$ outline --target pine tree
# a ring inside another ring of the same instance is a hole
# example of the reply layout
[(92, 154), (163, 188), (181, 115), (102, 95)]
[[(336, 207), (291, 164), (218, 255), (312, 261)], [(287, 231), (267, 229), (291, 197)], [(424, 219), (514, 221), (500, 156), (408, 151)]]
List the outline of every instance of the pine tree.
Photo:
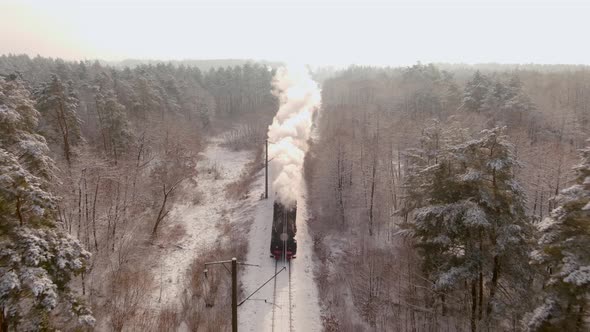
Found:
[(70, 166), (73, 153), (71, 149), (82, 141), (80, 129), (81, 120), (78, 118), (77, 111), (79, 100), (73, 86), (71, 81), (64, 85), (57, 75), (52, 75), (50, 81), (44, 84), (37, 93), (37, 109), (41, 112), (43, 119), (48, 127), (47, 135), (51, 138), (57, 140), (61, 140), (65, 159)]
[(510, 80), (507, 87), (503, 105), (501, 110), (505, 115), (507, 123), (522, 124), (524, 117), (528, 115), (537, 108), (523, 88), (523, 85), (518, 76), (514, 75)]
[(453, 76), (450, 73), (443, 71), (443, 84), (445, 88), (443, 96), (443, 108), (447, 113), (451, 113), (456, 111), (460, 107), (461, 103), (461, 97), (462, 97), (460, 89), (458, 85), (454, 80)]
[(33, 102), (20, 82), (13, 77), (8, 80), (0, 79), (0, 127), (6, 134), (0, 140), (0, 328), (5, 332), (9, 326), (25, 330), (37, 330), (48, 327), (50, 312), (59, 307), (68, 310), (77, 315), (81, 323), (94, 324), (94, 319), (90, 312), (68, 287), (69, 280), (84, 270), (90, 254), (82, 248), (79, 242), (57, 228), (55, 222), (55, 207), (57, 199), (48, 191), (48, 182), (53, 176), (54, 165), (52, 160), (46, 155), (48, 149), (43, 138), (34, 132), (39, 113), (33, 107)]
[(461, 109), (468, 111), (475, 112), (479, 112), (490, 87), (491, 83), (490, 79), (486, 76), (482, 74), (478, 71), (476, 72), (471, 80), (467, 82), (464, 91), (462, 104)]
[(445, 294), (469, 285), (472, 306), (471, 319), (473, 332), (481, 325), (485, 314), (485, 324), (489, 326), (505, 312), (506, 307), (520, 305), (510, 302), (511, 298), (497, 296), (500, 280), (509, 280), (515, 290), (524, 291), (528, 274), (521, 267), (527, 260), (528, 253), (526, 240), (529, 227), (524, 212), (524, 195), (513, 175), (514, 168), (518, 166), (512, 154), (512, 147), (499, 128), (481, 131), (479, 138), (466, 141), (459, 144), (445, 144), (436, 158), (436, 163), (412, 168), (406, 184), (408, 193), (405, 213), (413, 212), (413, 221), (404, 225), (407, 231), (416, 238), (418, 250), (423, 261), (423, 271), (433, 283), (434, 291), (439, 293), (443, 302)]
[(139, 68), (137, 71), (133, 88), (135, 92), (137, 100), (135, 107), (136, 112), (140, 118), (146, 119), (149, 114), (160, 111), (162, 116), (164, 114), (162, 105), (163, 101), (159, 91), (156, 86), (157, 84), (149, 74), (145, 68)]
[(538, 248), (532, 255), (532, 263), (545, 268), (549, 273), (543, 292), (542, 302), (528, 318), (527, 327), (529, 331), (587, 331), (588, 327), (587, 322), (588, 301), (590, 293), (590, 146), (581, 151), (582, 161), (580, 165), (575, 168), (577, 175), (576, 183), (570, 187), (562, 190), (555, 200), (559, 206), (552, 211), (551, 215), (543, 220), (538, 226), (541, 235), (538, 244)]
[(505, 101), (507, 97), (507, 89), (505, 85), (499, 81), (495, 81), (494, 83), (490, 84), (489, 88), (482, 102), (480, 107), (480, 111), (488, 113), (488, 115), (494, 117), (498, 117), (504, 105)]
[(35, 176), (46, 179), (50, 179), (53, 175), (55, 168), (51, 159), (48, 155), (49, 151), (47, 147), (45, 138), (34, 131), (38, 125), (39, 112), (35, 109), (34, 102), (30, 99), (29, 92), (25, 89), (21, 83), (16, 81), (16, 76), (13, 76), (2, 83), (2, 89), (0, 97), (0, 102), (3, 108), (0, 123), (0, 130), (3, 134), (0, 137), (0, 145), (6, 147), (10, 147), (10, 151), (13, 155), (18, 156), (18, 161), (26, 167)]
[[(536, 107), (524, 90), (521, 82), (517, 75), (513, 75), (507, 83), (498, 80), (489, 82), (488, 88), (483, 99), (479, 104), (479, 111), (487, 113), (487, 115), (498, 121), (508, 124), (515, 125), (522, 124), (525, 116), (530, 114)], [(464, 101), (470, 101), (474, 98), (468, 98)]]
[(131, 142), (132, 136), (129, 126), (124, 106), (118, 102), (116, 97), (113, 91), (105, 88), (96, 92), (95, 99), (99, 122), (105, 153), (111, 155), (116, 162), (121, 154), (125, 151)]

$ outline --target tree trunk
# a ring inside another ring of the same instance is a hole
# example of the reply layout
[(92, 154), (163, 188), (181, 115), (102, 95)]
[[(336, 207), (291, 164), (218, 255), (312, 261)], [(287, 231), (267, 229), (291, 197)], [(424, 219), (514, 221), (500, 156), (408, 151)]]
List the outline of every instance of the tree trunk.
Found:
[[(82, 225), (81, 227), (82, 221), (82, 188), (81, 186), (82, 178), (80, 178), (78, 190), (78, 223), (77, 238), (81, 240), (81, 233)], [(82, 174), (86, 173), (83, 169)]]
[(56, 115), (62, 136), (64, 147), (64, 155), (67, 162), (68, 166), (71, 166), (71, 156), (70, 149), (69, 134), (69, 130), (67, 120), (64, 109), (65, 107), (63, 100), (64, 96), (60, 96), (59, 107), (56, 111)]
[(373, 234), (373, 217), (374, 200), (375, 188), (376, 184), (375, 182), (377, 163), (377, 155), (375, 152), (375, 155), (373, 159), (372, 176), (371, 185), (370, 204), (369, 209), (369, 235), (372, 236)]
[(578, 317), (576, 321), (576, 331), (583, 331), (584, 325), (584, 320), (585, 314), (584, 316), (585, 306), (585, 302), (583, 299), (582, 302), (580, 305), (578, 313)]
[(118, 162), (118, 156), (115, 142), (111, 138), (111, 144), (113, 152), (114, 162), (116, 166)]
[(81, 275), (82, 292), (82, 295), (86, 295), (86, 291), (85, 278), (85, 272), (82, 272)]
[(68, 166), (71, 166), (71, 156), (69, 138), (69, 134), (66, 126), (66, 132), (65, 132), (63, 137), (64, 145), (64, 152), (65, 156)]
[(97, 177), (95, 190), (93, 202), (92, 214), (92, 218), (93, 236), (94, 240), (95, 250), (98, 251), (98, 247), (96, 231), (96, 206), (98, 193), (99, 189), (100, 175), (97, 176)]
[[(479, 269), (478, 282), (479, 291), (478, 294), (479, 302), (478, 307), (479, 305), (478, 312), (478, 320), (482, 320), (483, 312), (483, 269), (481, 260), (480, 260), (478, 268)], [(482, 231), (480, 231), (479, 234), (479, 245), (480, 255), (484, 254), (483, 253), (482, 235)]]
[(494, 255), (493, 260), (493, 266), (491, 283), (490, 288), (490, 293), (487, 305), (486, 312), (486, 316), (488, 320), (490, 319), (492, 311), (492, 302), (494, 299), (497, 287), (499, 277), (500, 269), (500, 263), (498, 255)]
[(90, 222), (90, 214), (88, 200), (88, 194), (87, 181), (88, 180), (84, 179), (84, 187), (85, 205), (84, 203), (85, 209), (85, 230), (84, 235), (86, 243), (86, 248), (90, 248), (89, 224)]
[(545, 199), (544, 196), (545, 193), (542, 189), (541, 192), (541, 198), (539, 200), (539, 217), (542, 221), (543, 219), (543, 200)]
[(157, 232), (159, 225), (167, 213), (164, 212), (166, 204), (168, 198), (168, 194), (166, 193), (165, 186), (164, 187), (164, 195), (162, 204), (160, 209), (155, 223), (152, 232), (152, 236), (155, 236)]
[(472, 300), (471, 311), (471, 332), (477, 332), (477, 293), (476, 280), (472, 280), (471, 285), (471, 296)]
[(5, 309), (4, 307), (0, 307), (0, 332), (8, 332), (9, 322), (6, 316), (5, 315)]
[(21, 225), (22, 227), (24, 223), (24, 219), (22, 215), (21, 208), (21, 200), (19, 196), (17, 196), (16, 199), (16, 214), (19, 220), (20, 227)]
[(337, 165), (338, 181), (337, 187), (338, 193), (339, 207), (340, 211), (341, 223), (343, 226), (345, 223), (345, 215), (343, 199), (343, 188), (344, 182), (343, 161), (340, 142), (338, 148)]
[(145, 140), (145, 132), (141, 135), (140, 141), (140, 145), (139, 145), (137, 157), (135, 169), (133, 176), (132, 191), (132, 201), (135, 201), (136, 193), (136, 188), (137, 178), (139, 174), (140, 167), (140, 163), (144, 148)]
[(112, 240), (112, 249), (114, 253), (115, 248), (116, 234), (116, 230), (117, 222), (119, 218), (119, 208), (120, 188), (120, 182), (117, 182), (117, 192), (115, 210), (115, 215), (113, 219)]
[(103, 147), (106, 155), (108, 156), (107, 138), (105, 134), (105, 127), (104, 123), (100, 109), (99, 103), (97, 98), (95, 96), (95, 103), (96, 111), (99, 121), (100, 129), (103, 142)]
[(537, 180), (535, 186), (534, 202), (532, 211), (532, 215), (535, 216), (536, 214), (537, 207), (538, 203), (539, 185), (540, 179), (540, 174), (537, 175)]

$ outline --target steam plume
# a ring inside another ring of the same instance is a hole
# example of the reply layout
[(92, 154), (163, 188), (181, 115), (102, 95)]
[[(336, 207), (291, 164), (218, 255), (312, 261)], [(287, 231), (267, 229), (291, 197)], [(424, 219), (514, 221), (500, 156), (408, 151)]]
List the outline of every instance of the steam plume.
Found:
[(269, 140), (269, 158), (272, 159), (270, 165), (272, 172), (272, 188), (276, 194), (276, 200), (287, 206), (292, 206), (296, 203), (302, 181), (302, 168), (305, 154), (308, 148), (308, 140), (311, 130), (313, 113), (318, 110), (321, 100), (321, 95), (318, 86), (311, 78), (308, 71), (303, 67), (288, 67), (278, 69), (272, 85), (281, 98), (281, 105), (270, 126), (268, 134)]

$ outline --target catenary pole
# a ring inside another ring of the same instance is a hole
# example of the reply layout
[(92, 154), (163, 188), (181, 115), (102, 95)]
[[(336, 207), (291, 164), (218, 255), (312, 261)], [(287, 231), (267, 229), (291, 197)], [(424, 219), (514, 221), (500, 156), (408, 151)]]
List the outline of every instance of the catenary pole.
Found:
[[(238, 264), (237, 258), (233, 257), (231, 260), (223, 261), (217, 261), (205, 263), (206, 268), (204, 271), (206, 278), (208, 271), (207, 267), (211, 265), (222, 265), (227, 268), (224, 263), (231, 263), (232, 290), (231, 296), (232, 300), (232, 332), (237, 332), (238, 330), (237, 298), (237, 266)], [(243, 265), (254, 266), (259, 266), (257, 265), (243, 263), (238, 263)]]
[(238, 331), (237, 302), (237, 260), (234, 256), (234, 258), (232, 258), (232, 332), (236, 332)]

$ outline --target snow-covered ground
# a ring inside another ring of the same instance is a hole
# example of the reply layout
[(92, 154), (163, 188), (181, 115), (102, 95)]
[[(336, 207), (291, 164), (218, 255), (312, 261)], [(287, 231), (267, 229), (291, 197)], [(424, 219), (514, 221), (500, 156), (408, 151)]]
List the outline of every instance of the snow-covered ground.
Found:
[[(185, 197), (184, 202), (175, 204), (163, 230), (170, 231), (177, 227), (182, 229), (180, 239), (176, 241), (162, 241), (160, 251), (160, 260), (153, 267), (156, 284), (150, 296), (150, 306), (155, 309), (173, 306), (180, 308), (180, 300), (184, 289), (187, 270), (198, 254), (212, 247), (222, 234), (216, 226), (222, 218), (247, 220), (254, 216), (249, 232), (243, 236), (248, 236), (249, 249), (246, 263), (259, 265), (259, 267), (247, 266), (240, 267), (239, 280), (244, 290), (244, 296), (248, 295), (275, 274), (275, 260), (269, 256), (270, 230), (272, 219), (274, 195), (270, 191), (268, 199), (259, 199), (264, 191), (264, 169), (256, 175), (256, 179), (251, 185), (250, 194), (246, 200), (231, 200), (226, 197), (224, 190), (227, 185), (238, 180), (245, 166), (253, 159), (252, 151), (234, 151), (221, 147), (219, 140), (212, 140), (201, 156), (196, 183), (182, 189), (188, 196), (193, 192), (202, 192), (202, 201), (197, 205), (190, 203), (192, 197)], [(320, 311), (317, 288), (313, 276), (313, 255), (312, 240), (307, 227), (307, 211), (303, 192), (298, 202), (297, 221), (297, 231), (298, 251), (297, 258), (291, 261), (291, 288), (289, 288), (289, 265), (280, 261), (276, 270), (286, 267), (278, 276), (276, 284), (272, 280), (249, 300), (240, 306), (238, 311), (240, 330), (251, 331), (321, 331)], [(222, 176), (218, 179), (207, 170), (215, 164)]]
[[(269, 191), (269, 198), (258, 202), (254, 221), (249, 232), (249, 249), (246, 263), (259, 265), (261, 267), (245, 267), (241, 275), (241, 280), (245, 295), (249, 295), (275, 274), (284, 267), (287, 268), (278, 274), (276, 282), (271, 281), (267, 284), (250, 299), (241, 305), (238, 311), (239, 325), (241, 330), (257, 332), (262, 331), (321, 331), (320, 310), (318, 302), (318, 292), (313, 276), (313, 256), (312, 240), (307, 227), (307, 211), (303, 192), (298, 200), (297, 223), (297, 232), (298, 250), (297, 257), (290, 262), (291, 286), (289, 290), (289, 264), (285, 262), (279, 262), (277, 267), (275, 259), (270, 257), (269, 250), (274, 197), (273, 193)], [(264, 176), (254, 181), (253, 186), (264, 189)]]
[[(192, 197), (186, 197), (185, 202), (174, 205), (165, 226), (167, 231), (178, 229), (182, 237), (176, 242), (162, 241), (160, 252), (160, 260), (154, 268), (156, 285), (150, 297), (151, 306), (155, 308), (163, 308), (167, 306), (175, 306), (179, 309), (182, 292), (185, 288), (185, 279), (187, 270), (198, 254), (213, 245), (220, 234), (217, 225), (222, 218), (224, 213), (236, 207), (240, 202), (227, 199), (224, 190), (226, 186), (239, 178), (245, 166), (253, 159), (252, 151), (232, 151), (220, 146), (220, 140), (214, 139), (209, 143), (197, 165), (198, 173), (196, 177), (196, 182), (182, 188), (183, 194), (190, 195), (199, 192), (202, 200), (196, 205), (192, 203)], [(220, 174), (219, 178), (215, 179), (215, 172), (208, 172), (212, 166), (216, 167)]]

